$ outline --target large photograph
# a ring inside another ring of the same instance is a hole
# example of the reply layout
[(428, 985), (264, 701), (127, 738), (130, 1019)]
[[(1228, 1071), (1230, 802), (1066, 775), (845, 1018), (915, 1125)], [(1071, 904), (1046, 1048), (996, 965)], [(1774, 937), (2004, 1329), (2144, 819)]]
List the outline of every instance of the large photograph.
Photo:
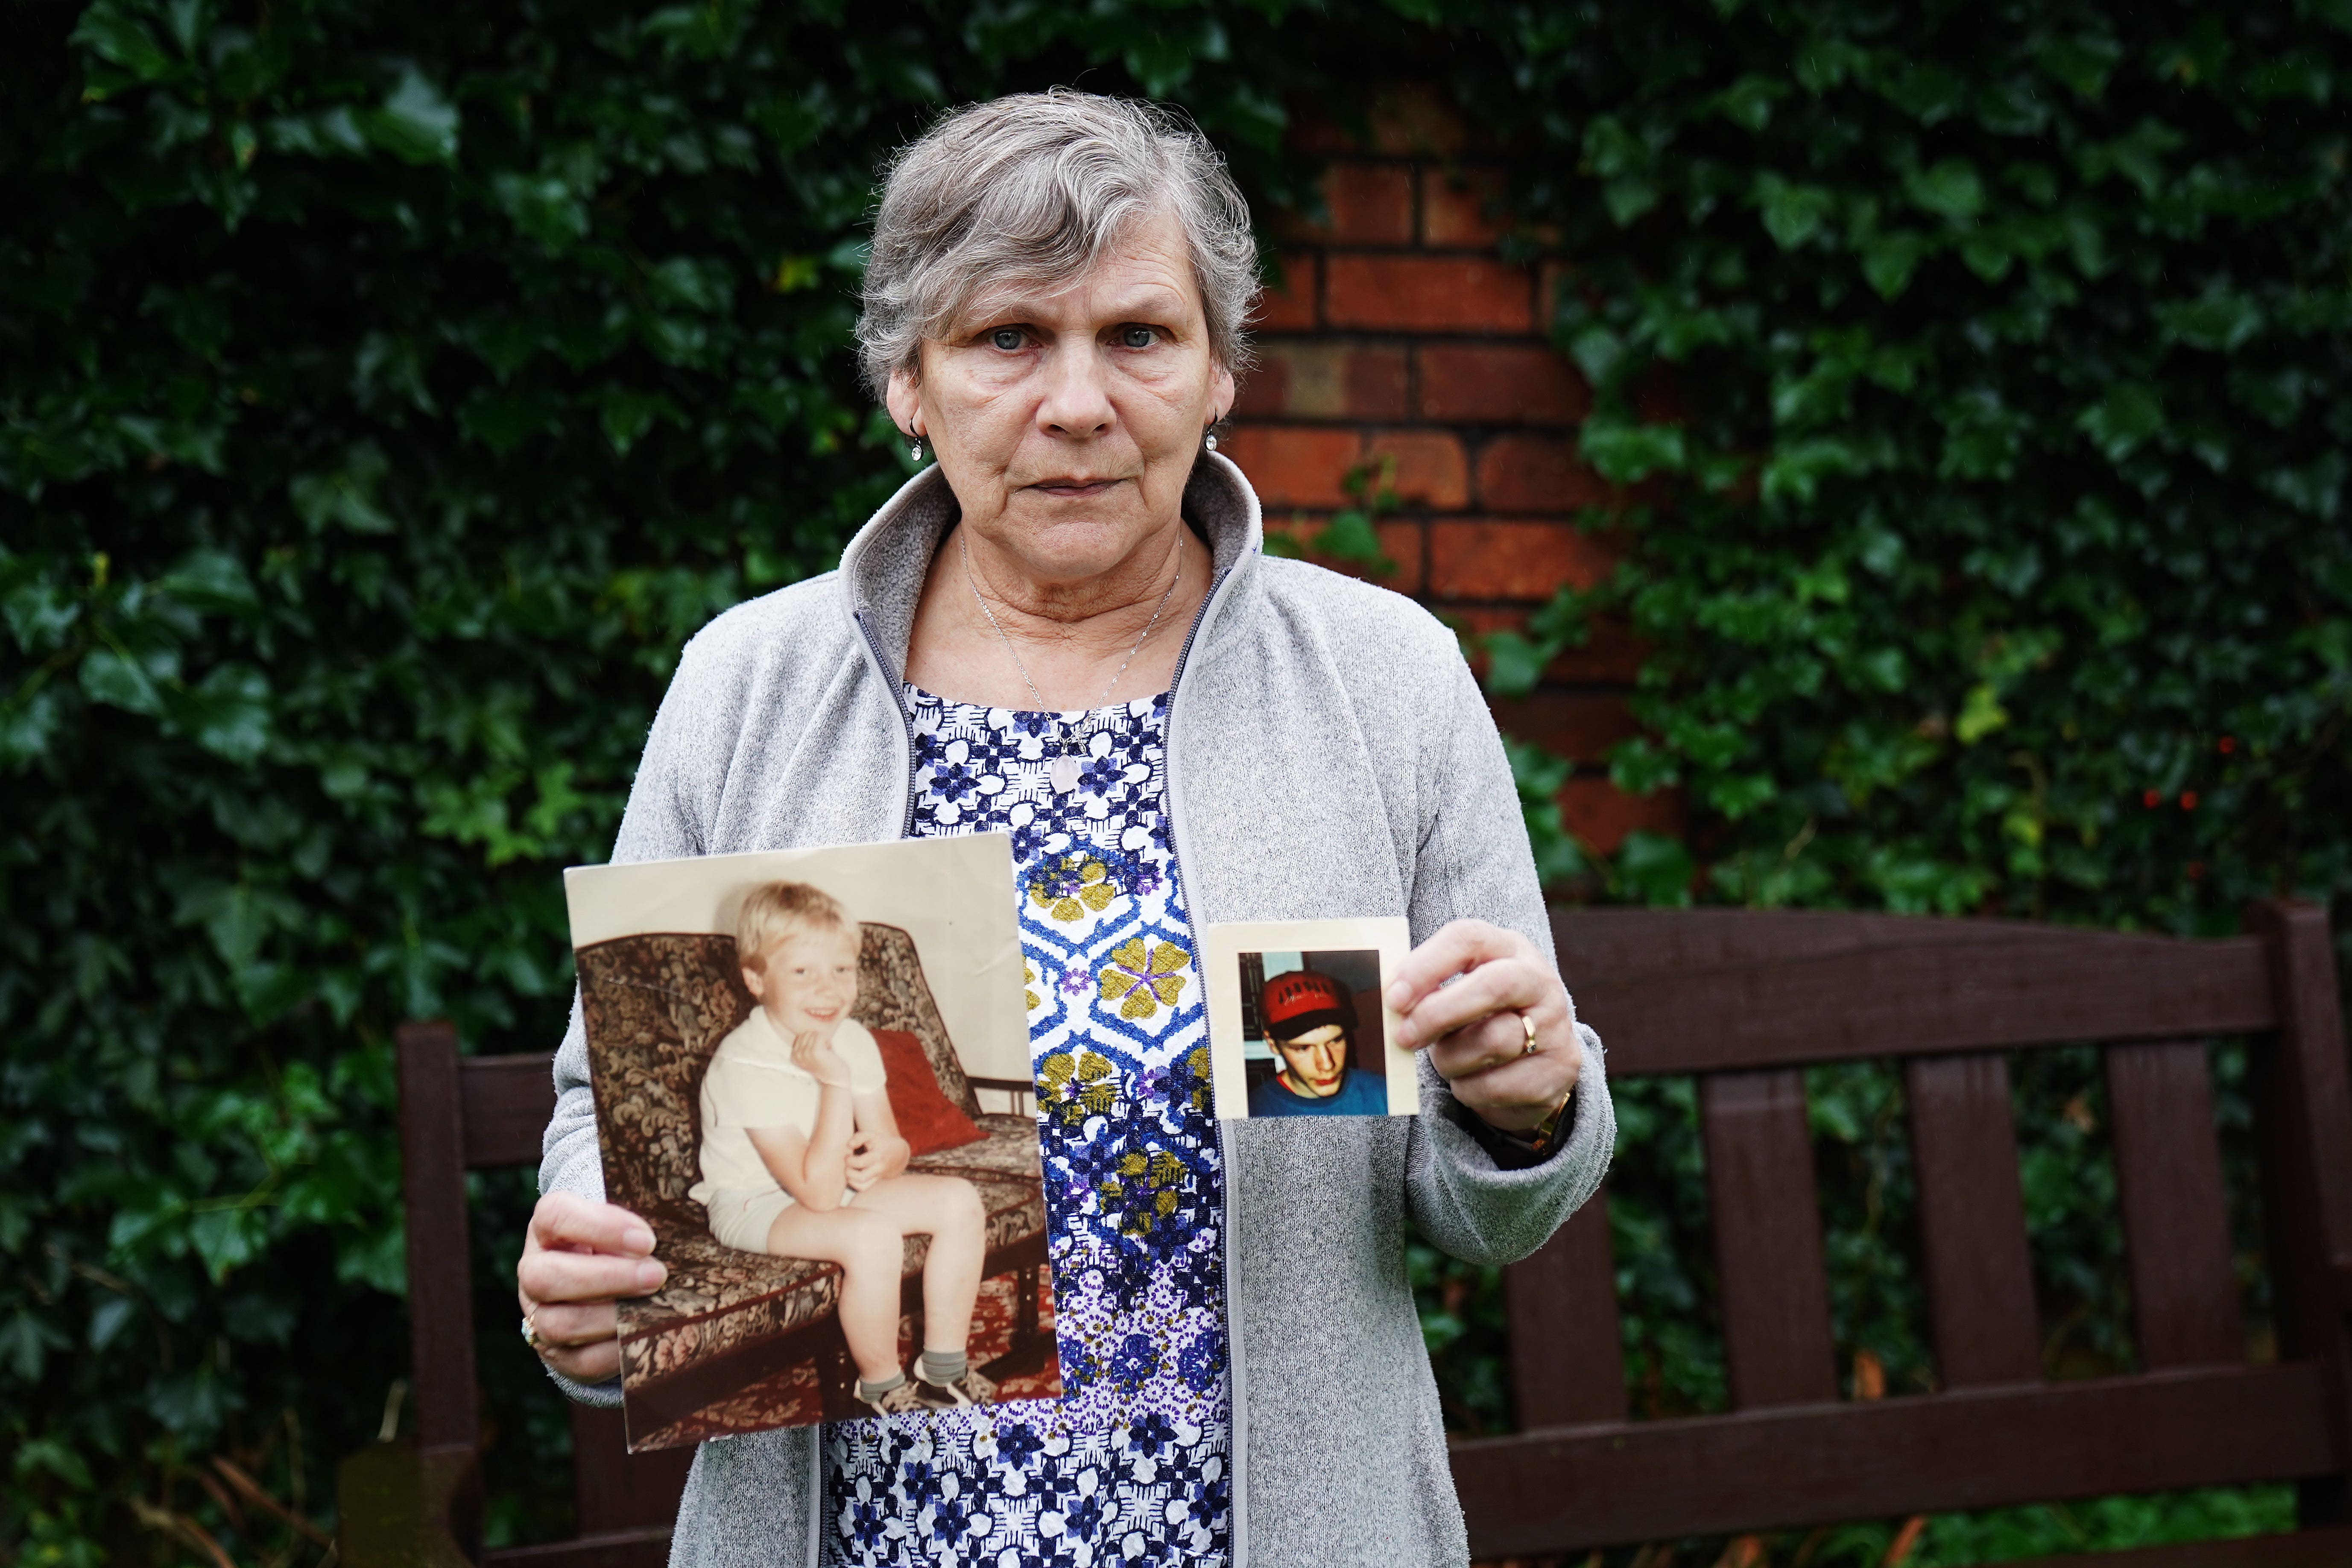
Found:
[(619, 1306), (625, 1418), (633, 1452), (824, 1420), (1059, 1395), (1043, 1198), (1008, 839), (978, 836), (572, 869), (566, 879), (608, 1197), (647, 1219), (668, 1274), (662, 1290)]
[(1402, 919), (1213, 924), (1204, 939), (1215, 1100), (1218, 1117), (1259, 1119), (1308, 1116), (1415, 1114), (1419, 1090), (1412, 1055), (1392, 1046), (1394, 1016), (1384, 1005), (1384, 992), (1410, 945), (1409, 928)]

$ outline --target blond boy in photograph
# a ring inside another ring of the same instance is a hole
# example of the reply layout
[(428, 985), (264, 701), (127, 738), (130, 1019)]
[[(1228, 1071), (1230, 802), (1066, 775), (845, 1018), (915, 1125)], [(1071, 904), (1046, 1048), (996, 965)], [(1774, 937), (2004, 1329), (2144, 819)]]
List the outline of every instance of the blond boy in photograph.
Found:
[[(688, 1194), (708, 1209), (712, 1237), (730, 1247), (836, 1264), (844, 1270), (836, 1311), (857, 1373), (856, 1399), (879, 1415), (988, 1402), (995, 1385), (967, 1363), (966, 1348), (985, 1254), (984, 1210), (976, 1187), (959, 1178), (908, 1172), (910, 1151), (890, 1110), (883, 1058), (870, 1032), (850, 1016), (859, 991), (860, 930), (835, 899), (809, 884), (776, 880), (751, 890), (736, 922), (737, 954), (744, 983), (757, 1006), (718, 1047), (701, 1086), (700, 1180)], [(898, 1338), (904, 1237), (930, 1237), (923, 1279), (923, 1346), (910, 1379), (898, 1362)]]

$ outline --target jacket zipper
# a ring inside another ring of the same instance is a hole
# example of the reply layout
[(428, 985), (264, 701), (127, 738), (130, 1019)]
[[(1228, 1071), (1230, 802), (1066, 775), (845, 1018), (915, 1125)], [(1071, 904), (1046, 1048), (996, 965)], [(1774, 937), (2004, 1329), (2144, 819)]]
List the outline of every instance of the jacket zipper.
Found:
[[(1216, 1126), (1223, 1187), (1222, 1253), (1227, 1306), (1227, 1355), (1230, 1415), (1229, 1499), (1230, 1568), (1246, 1568), (1245, 1481), (1246, 1418), (1245, 1383), (1238, 1323), (1233, 1309), (1237, 1211), (1232, 1138), (1229, 1128), (1220, 1120)], [(1217, 606), (1218, 598), (1237, 568), (1230, 568), (1214, 580), (1180, 651), (1170, 689), (1165, 797), (1170, 830), (1171, 869), (1177, 887), (1188, 887), (1184, 880), (1181, 821), (1178, 808), (1175, 735), (1178, 698), (1193, 645)], [(1186, 894), (1195, 920), (1194, 953), (1198, 963), (1200, 913), (1195, 892)]]
[(909, 837), (913, 823), (914, 805), (912, 776), (914, 732), (911, 716), (908, 711), (904, 695), (862, 607), (853, 612), (853, 617), (863, 635), (867, 654), (882, 681), (894, 710), (901, 724), (902, 764), (898, 773), (902, 802), (899, 838)]

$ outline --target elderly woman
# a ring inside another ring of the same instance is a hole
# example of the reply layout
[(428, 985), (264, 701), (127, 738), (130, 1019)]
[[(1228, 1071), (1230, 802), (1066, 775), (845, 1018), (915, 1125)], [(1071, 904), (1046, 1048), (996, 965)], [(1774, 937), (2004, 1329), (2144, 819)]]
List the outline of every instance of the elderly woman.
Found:
[[(1451, 633), (1406, 598), (1263, 552), (1258, 501), (1213, 439), (1248, 359), (1244, 320), (1257, 286), (1247, 208), (1202, 138), (1150, 106), (1060, 90), (954, 112), (896, 160), (879, 205), (859, 331), (866, 373), (917, 454), (937, 454), (846, 546), (838, 570), (734, 608), (689, 641), (650, 734), (614, 854), (629, 860), (989, 830), (1009, 831), (1020, 873), (1035, 1059), (1097, 1058), (1118, 1094), (1109, 1115), (1042, 1116), (1063, 1399), (968, 1405), (969, 1370), (918, 1365), (919, 1411), (706, 1445), (696, 1457), (671, 1550), (674, 1563), (1349, 1563), (1420, 1568), (1467, 1558), (1434, 1387), (1403, 1265), (1404, 1218), (1458, 1258), (1500, 1264), (1529, 1254), (1596, 1188), (1613, 1139), (1601, 1056), (1555, 973), (1537, 879), (1503, 747)], [(1400, 1045), (1421, 1052), (1422, 1115), (1213, 1121), (1195, 1066), (1206, 1028), (1195, 936), (1207, 921), (1408, 916), (1417, 945), (1391, 987)], [(602, 1198), (583, 1038), (575, 1010), (519, 1288), (548, 1364), (577, 1398), (615, 1399), (614, 1299), (657, 1285), (647, 1227)], [(1139, 1153), (1171, 1196), (1142, 1210), (1110, 1201), (1102, 1177)], [(1082, 874), (1104, 901), (1025, 897)]]

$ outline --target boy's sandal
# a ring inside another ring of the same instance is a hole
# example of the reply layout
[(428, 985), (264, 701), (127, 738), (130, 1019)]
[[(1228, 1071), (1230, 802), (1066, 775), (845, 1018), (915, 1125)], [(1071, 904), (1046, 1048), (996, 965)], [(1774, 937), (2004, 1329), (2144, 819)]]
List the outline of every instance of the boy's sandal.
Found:
[(868, 1397), (861, 1394), (857, 1395), (858, 1401), (877, 1415), (887, 1417), (896, 1415), (922, 1413), (938, 1406), (936, 1402), (927, 1397), (912, 1381), (905, 1381), (878, 1394)]
[(934, 1409), (993, 1403), (999, 1398), (998, 1386), (994, 1381), (975, 1370), (969, 1370), (961, 1377), (949, 1384), (932, 1383), (917, 1373), (907, 1386), (919, 1389), (919, 1395)]

